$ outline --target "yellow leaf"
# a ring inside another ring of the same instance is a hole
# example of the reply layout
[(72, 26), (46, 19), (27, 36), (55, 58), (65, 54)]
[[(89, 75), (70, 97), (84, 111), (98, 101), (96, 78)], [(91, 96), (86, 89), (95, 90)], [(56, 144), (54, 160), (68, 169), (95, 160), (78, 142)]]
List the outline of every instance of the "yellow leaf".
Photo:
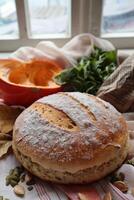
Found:
[(19, 114), (22, 112), (22, 109), (18, 107), (12, 107), (5, 105), (0, 105), (0, 132), (5, 133), (10, 133), (8, 132), (12, 131), (14, 123)]
[(9, 149), (12, 145), (12, 141), (5, 141), (5, 143), (1, 144), (0, 147), (0, 159), (3, 155), (7, 154), (7, 153)]

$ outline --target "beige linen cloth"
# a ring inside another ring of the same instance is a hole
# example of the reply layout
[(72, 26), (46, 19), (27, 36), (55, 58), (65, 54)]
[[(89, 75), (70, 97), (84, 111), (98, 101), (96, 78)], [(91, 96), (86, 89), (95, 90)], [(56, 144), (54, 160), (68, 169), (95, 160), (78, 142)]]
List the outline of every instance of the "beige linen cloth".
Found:
[(89, 56), (94, 50), (94, 46), (95, 46), (107, 51), (111, 50), (115, 50), (114, 46), (109, 42), (109, 41), (97, 38), (91, 34), (87, 33), (83, 34), (78, 35), (72, 39), (62, 47), (60, 48), (56, 46), (53, 42), (49, 41), (43, 41), (38, 44), (37, 45), (35, 48), (31, 47), (22, 47), (20, 48), (10, 56), (10, 57), (25, 61), (26, 61), (33, 58), (49, 58), (58, 62), (64, 67), (64, 68), (69, 67), (75, 64), (77, 60), (83, 56)]
[(133, 54), (127, 58), (110, 76), (107, 80), (105, 80), (98, 92), (98, 96), (103, 99), (109, 102), (113, 105), (121, 112), (127, 112), (129, 111), (134, 112), (134, 54)]

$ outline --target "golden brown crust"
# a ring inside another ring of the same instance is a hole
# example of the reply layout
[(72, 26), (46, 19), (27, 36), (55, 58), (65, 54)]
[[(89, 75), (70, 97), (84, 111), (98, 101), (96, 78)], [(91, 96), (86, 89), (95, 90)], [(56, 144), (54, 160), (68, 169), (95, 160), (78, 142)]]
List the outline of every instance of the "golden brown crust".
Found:
[[(33, 162), (37, 163), (45, 169), (56, 170), (60, 172), (77, 173), (78, 171), (101, 165), (106, 162), (115, 159), (115, 155), (121, 156), (122, 155), (126, 155), (127, 150), (125, 148), (128, 138), (127, 128), (126, 123), (123, 117), (113, 106), (108, 103), (103, 101), (98, 98), (91, 95), (73, 92), (74, 93), (60, 93), (48, 96), (41, 99), (36, 102), (24, 111), (18, 118), (15, 124), (13, 136), (14, 148), (20, 151), (23, 155), (27, 155), (31, 160)], [(117, 161), (116, 167), (124, 161), (119, 159), (119, 162)]]
[(91, 166), (91, 167), (80, 170), (74, 173), (69, 172), (64, 170), (65, 171), (59, 171), (54, 169), (45, 168), (39, 164), (31, 161), (31, 159), (25, 155), (25, 156), (18, 151), (14, 145), (13, 144), (14, 151), (17, 158), (23, 165), (26, 169), (35, 175), (41, 178), (41, 179), (57, 183), (62, 183), (67, 184), (71, 183), (76, 184), (80, 184), (93, 182), (98, 180), (102, 178), (120, 166), (120, 165), (124, 160), (127, 154), (127, 146), (124, 146), (117, 155), (116, 153), (114, 158), (108, 161), (105, 161), (105, 162), (98, 165)]

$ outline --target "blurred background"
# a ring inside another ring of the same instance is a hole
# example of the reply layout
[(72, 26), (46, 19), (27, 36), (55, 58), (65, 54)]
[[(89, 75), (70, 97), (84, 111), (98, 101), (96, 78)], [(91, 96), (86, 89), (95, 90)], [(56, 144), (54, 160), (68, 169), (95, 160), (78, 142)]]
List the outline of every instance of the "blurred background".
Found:
[[(30, 26), (29, 27), (30, 35), (35, 36), (42, 34), (61, 34), (59, 33), (67, 34), (69, 30), (69, 23), (70, 18), (69, 14), (70, 6), (70, 1), (66, 0), (28, 0), (26, 5), (27, 13), (28, 18), (27, 19)], [(0, 0), (0, 35), (1, 37), (6, 35), (12, 37), (18, 37), (18, 31), (19, 33), (18, 27), (17, 16), (15, 2), (14, 0)]]
[[(0, 44), (4, 49), (5, 51), (17, 49), (20, 46), (28, 44), (34, 46), (40, 40), (45, 39), (54, 39), (55, 44), (60, 44), (61, 46), (67, 42), (73, 36), (83, 32), (90, 32), (98, 36), (109, 39), (114, 45), (120, 48), (126, 48), (133, 47), (131, 40), (127, 40), (134, 36), (134, 0), (68, 0), (4, 0), (0, 0)], [(121, 39), (121, 38), (123, 38), (123, 43)]]

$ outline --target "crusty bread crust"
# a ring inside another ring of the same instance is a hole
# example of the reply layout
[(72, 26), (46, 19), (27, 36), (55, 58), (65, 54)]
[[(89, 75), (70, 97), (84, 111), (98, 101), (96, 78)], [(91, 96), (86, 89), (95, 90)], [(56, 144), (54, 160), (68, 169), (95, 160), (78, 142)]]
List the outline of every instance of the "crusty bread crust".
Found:
[[(65, 183), (84, 183), (98, 180), (117, 168), (124, 160), (127, 154), (127, 148), (128, 134), (125, 120), (121, 114), (111, 105), (94, 96), (81, 93), (72, 92), (74, 93), (60, 93), (48, 96), (41, 99), (34, 103), (28, 108), (17, 118), (14, 128), (13, 135), (13, 148), (17, 157), (24, 166), (33, 173), (43, 179), (56, 182)], [(31, 169), (26, 163), (27, 158), (31, 160), (29, 162), (40, 167), (42, 172), (36, 172), (34, 165), (31, 165)], [(52, 174), (52, 176), (46, 176), (47, 173)], [(55, 179), (59, 175), (60, 180)]]
[(37, 163), (31, 161), (30, 157), (25, 156), (18, 151), (14, 145), (14, 152), (16, 156), (17, 159), (22, 163), (25, 168), (33, 174), (44, 180), (49, 181), (56, 183), (70, 184), (83, 184), (93, 182), (98, 180), (102, 178), (116, 169), (121, 165), (126, 157), (127, 153), (127, 145), (119, 154), (115, 154), (116, 156), (112, 159), (107, 162), (105, 162), (100, 165), (96, 166), (92, 166), (89, 168), (77, 171), (78, 172), (73, 173), (66, 171), (60, 171), (53, 169), (45, 168), (41, 165)]

